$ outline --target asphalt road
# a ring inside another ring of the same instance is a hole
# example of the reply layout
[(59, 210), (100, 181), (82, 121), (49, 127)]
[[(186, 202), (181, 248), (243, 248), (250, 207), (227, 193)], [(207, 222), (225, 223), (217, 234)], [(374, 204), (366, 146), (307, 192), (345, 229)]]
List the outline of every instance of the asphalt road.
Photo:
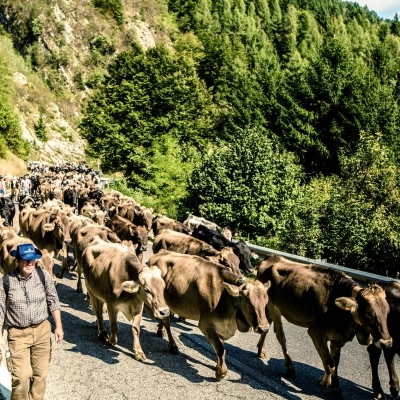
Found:
[[(253, 332), (237, 334), (225, 343), (227, 365), (229, 369), (227, 377), (221, 382), (215, 381), (215, 355), (213, 349), (199, 330), (195, 321), (179, 322), (173, 317), (172, 330), (180, 352), (177, 356), (169, 354), (167, 340), (156, 336), (157, 323), (144, 315), (140, 337), (142, 347), (147, 357), (147, 362), (137, 362), (132, 356), (132, 333), (130, 324), (120, 313), (118, 345), (112, 346), (98, 340), (95, 318), (91, 309), (83, 294), (76, 294), (76, 275), (67, 273), (64, 279), (58, 281), (58, 292), (61, 303), (65, 338), (61, 344), (54, 344), (45, 400), (128, 399), (182, 399), (189, 400), (214, 399), (331, 399), (329, 388), (320, 388), (315, 384), (323, 374), (321, 361), (305, 329), (285, 323), (288, 350), (298, 373), (295, 379), (286, 379), (281, 349), (272, 330), (267, 338), (268, 360), (261, 360), (256, 357), (256, 347), (259, 336)], [(339, 369), (340, 383), (345, 400), (372, 399), (370, 368), (366, 348), (353, 341), (343, 348)], [(385, 391), (389, 393), (387, 369), (382, 357), (380, 368), (381, 381)], [(400, 372), (400, 363), (398, 357), (395, 364)]]

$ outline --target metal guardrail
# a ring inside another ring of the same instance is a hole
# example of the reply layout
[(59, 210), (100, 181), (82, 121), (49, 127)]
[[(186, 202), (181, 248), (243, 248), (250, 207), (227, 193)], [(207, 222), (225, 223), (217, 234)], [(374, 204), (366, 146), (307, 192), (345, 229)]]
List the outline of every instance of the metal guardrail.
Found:
[(391, 281), (396, 281), (400, 284), (400, 280), (367, 272), (366, 272), (332, 264), (325, 262), (291, 254), (259, 246), (253, 244), (247, 243), (248, 247), (259, 256), (265, 256), (270, 254), (274, 254), (282, 256), (290, 260), (302, 263), (313, 264), (335, 269), (343, 272), (352, 278), (356, 281), (364, 284), (377, 282), (382, 281), (390, 282)]

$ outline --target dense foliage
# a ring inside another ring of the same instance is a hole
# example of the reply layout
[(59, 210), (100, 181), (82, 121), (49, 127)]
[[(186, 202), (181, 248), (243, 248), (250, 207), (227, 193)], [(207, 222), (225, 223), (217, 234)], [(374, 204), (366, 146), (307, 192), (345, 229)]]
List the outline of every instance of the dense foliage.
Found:
[(11, 80), (11, 73), (8, 68), (6, 59), (7, 55), (0, 52), (0, 75), (3, 79), (0, 79), (0, 158), (6, 158), (7, 148), (22, 158), (26, 158), (29, 154), (30, 148), (27, 142), (22, 139), (22, 132), (18, 116), (15, 112), (13, 106), (13, 94)]
[(134, 44), (131, 50), (118, 54), (108, 69), (108, 73), (85, 110), (81, 126), (92, 152), (101, 157), (105, 170), (125, 172), (127, 183), (140, 195), (147, 196), (157, 210), (179, 216), (192, 211), (227, 226), (253, 241), (295, 253), (394, 276), (397, 270), (399, 239), (398, 208), (400, 136), (399, 94), (400, 90), (400, 30), (398, 17), (385, 21), (357, 4), (333, 0), (200, 0), (195, 2), (169, 0), (169, 10), (175, 17), (180, 29), (172, 38), (173, 47), (160, 45), (145, 52)]

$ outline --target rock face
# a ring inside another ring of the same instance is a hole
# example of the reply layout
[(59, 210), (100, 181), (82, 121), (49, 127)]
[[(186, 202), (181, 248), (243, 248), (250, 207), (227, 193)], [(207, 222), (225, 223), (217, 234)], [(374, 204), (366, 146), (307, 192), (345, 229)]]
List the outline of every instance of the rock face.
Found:
[[(71, 161), (84, 159), (86, 143), (79, 135), (79, 122), (82, 109), (102, 78), (106, 74), (107, 66), (118, 53), (129, 49), (132, 41), (139, 43), (144, 50), (154, 47), (157, 42), (169, 42), (167, 34), (157, 27), (159, 11), (154, 3), (145, 7), (122, 0), (124, 14), (122, 26), (117, 26), (116, 21), (110, 13), (94, 7), (92, 0), (83, 0), (76, 2), (69, 0), (54, 0), (33, 5), (22, 0), (3, 0), (0, 5), (0, 22), (12, 38), (14, 50), (35, 66), (33, 71), (26, 68), (20, 68), (14, 72), (12, 78), (16, 93), (15, 110), (19, 117), (24, 139), (31, 143), (32, 153), (30, 158), (48, 162)], [(47, 140), (39, 138), (35, 133), (40, 119), (44, 123)], [(105, 44), (109, 47), (96, 47), (96, 43)]]

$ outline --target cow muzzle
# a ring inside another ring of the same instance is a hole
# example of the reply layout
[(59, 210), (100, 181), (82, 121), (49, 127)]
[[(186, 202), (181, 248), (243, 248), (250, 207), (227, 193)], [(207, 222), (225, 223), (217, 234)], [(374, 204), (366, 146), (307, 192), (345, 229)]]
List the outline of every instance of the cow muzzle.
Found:
[(143, 251), (147, 251), (147, 246), (142, 246), (141, 249)]
[(393, 342), (392, 338), (391, 338), (387, 340), (383, 340), (381, 339), (379, 340), (374, 343), (376, 347), (377, 347), (381, 349), (386, 349), (391, 347), (393, 343)]
[(170, 316), (170, 311), (168, 307), (164, 307), (166, 308), (160, 308), (157, 310), (156, 310), (154, 314), (156, 318), (158, 318), (162, 319)]
[(266, 325), (258, 325), (254, 331), (259, 334), (268, 333), (270, 328), (270, 325), (268, 324)]
[(64, 243), (68, 245), (70, 245), (72, 241), (71, 239), (64, 239)]

